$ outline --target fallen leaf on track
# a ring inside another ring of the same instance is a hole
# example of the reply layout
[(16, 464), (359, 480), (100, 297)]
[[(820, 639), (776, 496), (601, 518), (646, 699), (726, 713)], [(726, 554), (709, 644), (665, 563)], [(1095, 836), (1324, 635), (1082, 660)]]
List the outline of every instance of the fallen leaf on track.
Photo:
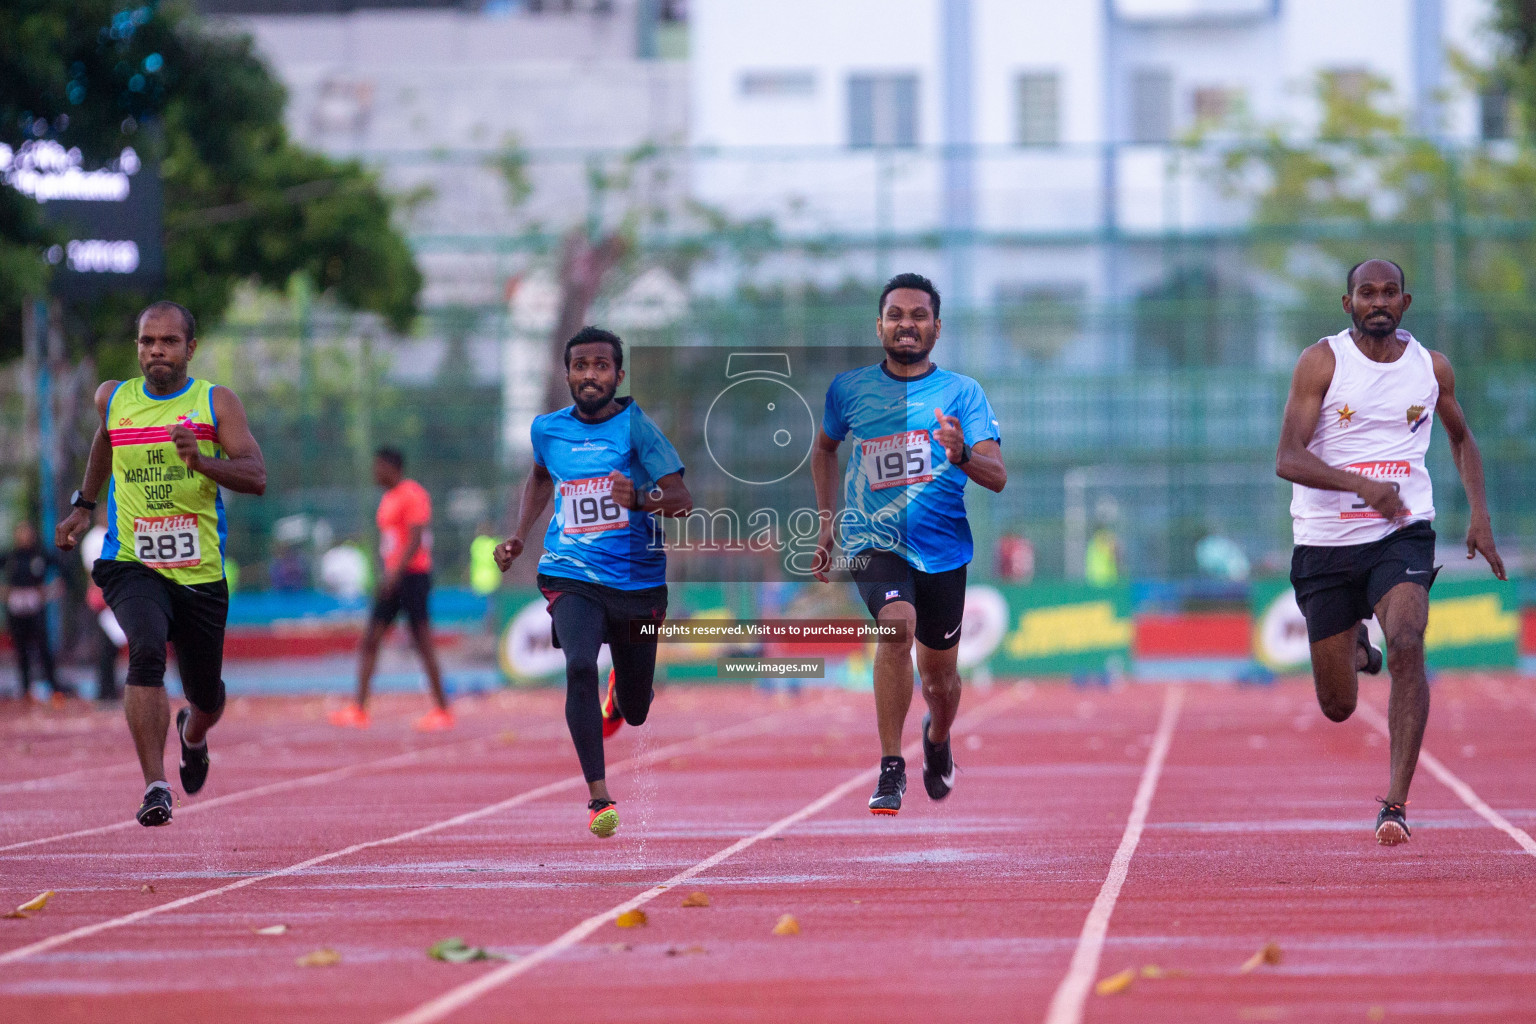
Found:
[(3, 915), (3, 919), (26, 919), (30, 917), (30, 914), (17, 910), (13, 910)]
[(1372, 1005), (1367, 1012), (1367, 1018), (1372, 1021), (1379, 1021), (1385, 1019), (1385, 1011), (1384, 1007), (1377, 1005)]
[(615, 926), (622, 928), (630, 928), (647, 925), (648, 921), (647, 916), (642, 910), (632, 909), (619, 915), (615, 920)]
[(147, 884), (141, 885), (141, 893), (151, 894), (155, 893), (155, 889), (153, 885)]
[(664, 952), (668, 956), (683, 956), (707, 953), (705, 947), (701, 945), (692, 945), (690, 946), (681, 948), (677, 947), (670, 947)]
[(1240, 967), (1240, 973), (1247, 974), (1264, 965), (1279, 965), (1284, 957), (1279, 945), (1272, 941), (1268, 941), (1261, 948)]
[(441, 941), (428, 948), (428, 954), (431, 958), (450, 963), (464, 963), (485, 960), (506, 958), (489, 952), (482, 947), (473, 947), (466, 944), (462, 938), (453, 937)]
[(332, 949), (326, 948), (320, 948), (297, 958), (295, 962), (298, 967), (323, 967), (332, 966), (340, 963), (342, 958), (340, 953)]
[(798, 935), (802, 931), (795, 917), (790, 914), (783, 914), (772, 930), (774, 935), (787, 936)]
[(706, 907), (710, 906), (710, 899), (708, 895), (701, 891), (696, 891), (688, 894), (681, 902), (681, 906), (685, 908)]
[(1146, 979), (1160, 979), (1166, 976), (1167, 973), (1160, 966), (1153, 964), (1141, 966), (1140, 973), (1140, 977)]
[(259, 928), (253, 928), (252, 932), (257, 935), (266, 936), (276, 936), (284, 934), (289, 930), (288, 926), (282, 923)]
[(55, 891), (49, 890), (42, 893), (30, 900), (18, 906), (15, 911), (24, 913), (35, 911), (39, 911), (45, 908), (50, 898), (55, 895)]
[(1123, 993), (1131, 987), (1137, 975), (1136, 968), (1127, 968), (1115, 974), (1100, 980), (1095, 987), (1095, 992), (1100, 996), (1108, 996)]

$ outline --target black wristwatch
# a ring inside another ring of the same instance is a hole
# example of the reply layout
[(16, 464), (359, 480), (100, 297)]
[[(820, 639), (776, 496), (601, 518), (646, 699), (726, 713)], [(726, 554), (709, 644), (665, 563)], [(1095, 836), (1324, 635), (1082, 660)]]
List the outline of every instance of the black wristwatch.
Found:
[(951, 460), (953, 465), (963, 465), (971, 460), (972, 454), (972, 449), (970, 445), (963, 442), (961, 455), (958, 460)]
[(70, 504), (74, 507), (90, 511), (94, 511), (97, 506), (97, 502), (88, 500), (84, 498), (82, 491), (77, 489), (72, 494), (70, 500)]

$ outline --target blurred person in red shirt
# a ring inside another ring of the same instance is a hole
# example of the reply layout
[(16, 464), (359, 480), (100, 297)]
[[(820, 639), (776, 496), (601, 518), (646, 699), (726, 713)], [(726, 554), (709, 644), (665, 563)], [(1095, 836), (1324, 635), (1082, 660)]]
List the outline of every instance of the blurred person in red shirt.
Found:
[(432, 567), (431, 500), (427, 490), (403, 475), (403, 453), (391, 448), (380, 448), (374, 456), (374, 481), (385, 490), (376, 513), (383, 573), (376, 589), (373, 609), (359, 647), (357, 701), (331, 715), (332, 724), (365, 729), (371, 723), (366, 708), (381, 639), (402, 611), (406, 614), (413, 642), (427, 676), (435, 708), (415, 723), (419, 731), (436, 731), (453, 727), (455, 721), (448, 707), (430, 627), (428, 611)]

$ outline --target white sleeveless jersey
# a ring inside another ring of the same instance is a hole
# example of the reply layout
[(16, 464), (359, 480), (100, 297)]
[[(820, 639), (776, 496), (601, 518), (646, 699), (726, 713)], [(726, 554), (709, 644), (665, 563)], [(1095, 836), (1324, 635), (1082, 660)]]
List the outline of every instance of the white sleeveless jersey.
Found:
[(1337, 546), (1364, 544), (1379, 540), (1410, 522), (1434, 520), (1432, 489), (1425, 462), (1439, 390), (1430, 352), (1406, 331), (1396, 332), (1408, 345), (1399, 359), (1388, 363), (1374, 362), (1362, 354), (1348, 330), (1326, 339), (1337, 363), (1309, 449), (1330, 466), (1396, 484), (1408, 516), (1389, 522), (1354, 493), (1321, 490), (1293, 484), (1292, 513), (1296, 545)]

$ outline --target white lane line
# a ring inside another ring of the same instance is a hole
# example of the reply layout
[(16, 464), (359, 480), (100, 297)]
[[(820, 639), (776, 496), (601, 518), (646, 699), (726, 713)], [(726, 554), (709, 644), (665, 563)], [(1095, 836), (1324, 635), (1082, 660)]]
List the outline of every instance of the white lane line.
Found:
[[(1527, 832), (1515, 826), (1479, 797), (1475, 791), (1426, 749), (1420, 748), (1419, 763), (1430, 771), (1435, 777), (1449, 788), (1470, 808), (1491, 825), (1511, 838), (1530, 855), (1536, 858), (1536, 840)], [(1389, 722), (1373, 705), (1361, 700), (1357, 704), (1357, 714), (1379, 733), (1390, 739)]]
[(1046, 1017), (1046, 1024), (1079, 1024), (1083, 1016), (1086, 999), (1097, 974), (1110, 920), (1145, 825), (1178, 719), (1184, 695), (1182, 686), (1174, 685), (1167, 692), (1154, 740), (1146, 762), (1122, 839), (1115, 853), (1107, 876), (1087, 917), (1067, 973), (1055, 993)]
[[(110, 774), (139, 767), (137, 761), (124, 761), (108, 765), (93, 765), (58, 774), (0, 784), (0, 792), (31, 791), (56, 788), (67, 781), (89, 774)], [(266, 746), (263, 742), (249, 741), (236, 747), (220, 751), (220, 758), (260, 751)]]
[(105, 766), (95, 765), (53, 775), (0, 784), (0, 793), (22, 791), (31, 791), (54, 788), (67, 780), (74, 779), (86, 774), (100, 774), (104, 775), (122, 771), (137, 767), (137, 762), (126, 761)]
[[(174, 812), (176, 818), (288, 790), (325, 784), (366, 772), (411, 764), (447, 751), (489, 741), (494, 737), (481, 736), (417, 749), (380, 759), (348, 765), (318, 773), (263, 785), (177, 807)], [(132, 817), (114, 823), (9, 844), (0, 846), (0, 853), (28, 848), (83, 837), (142, 827)], [(563, 734), (550, 727), (551, 735)]]
[[(360, 843), (313, 857), (290, 866), (243, 879), (115, 918), (71, 930), (0, 954), (0, 965), (10, 964), (66, 944), (266, 881), (297, 874), (309, 868), (366, 850), (403, 842), (480, 819), (561, 791), (585, 787), (585, 782), (579, 774), (529, 790), (497, 803), (390, 836)], [(780, 711), (653, 750), (609, 766), (610, 771), (643, 766), (722, 740), (764, 730), (771, 721), (788, 713)]]
[[(716, 866), (739, 853), (817, 814), (855, 789), (872, 781), (880, 770), (876, 767), (862, 771), (801, 808), (757, 832), (743, 838), (632, 898), (586, 919), (528, 955), (512, 961), (389, 1020), (385, 1024), (433, 1024), (497, 988), (580, 943), (595, 931), (621, 914), (644, 905), (678, 885)], [(965, 728), (994, 705), (1017, 697), (1013, 690), (990, 698), (956, 722), (954, 728)], [(920, 751), (920, 741), (915, 741), (903, 749), (903, 755), (910, 759)]]

